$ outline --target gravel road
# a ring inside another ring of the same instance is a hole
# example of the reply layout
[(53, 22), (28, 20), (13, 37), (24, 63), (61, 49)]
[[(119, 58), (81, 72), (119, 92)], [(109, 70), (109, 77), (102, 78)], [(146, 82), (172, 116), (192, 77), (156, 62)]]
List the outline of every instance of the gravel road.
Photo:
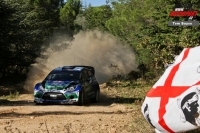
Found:
[(113, 99), (109, 98), (105, 90), (101, 95), (101, 99), (99, 103), (94, 104), (89, 102), (85, 106), (69, 105), (35, 105), (33, 102), (33, 94), (23, 94), (16, 100), (8, 101), (10, 100), (0, 100), (0, 133), (130, 133), (131, 131), (133, 115), (133, 108), (120, 104), (115, 103)]

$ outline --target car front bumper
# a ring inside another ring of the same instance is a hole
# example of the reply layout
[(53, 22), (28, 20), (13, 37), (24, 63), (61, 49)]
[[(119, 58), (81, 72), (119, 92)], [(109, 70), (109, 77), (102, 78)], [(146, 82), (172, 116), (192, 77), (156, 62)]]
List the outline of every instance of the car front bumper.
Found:
[(53, 103), (66, 104), (73, 104), (78, 103), (78, 99), (73, 99), (59, 100), (47, 100), (40, 98), (34, 98), (34, 103), (42, 104), (49, 103)]
[(34, 98), (34, 102), (39, 104), (46, 103), (53, 103), (68, 104), (73, 104), (78, 103), (79, 95), (79, 91), (75, 92), (62, 93), (58, 92), (46, 92), (41, 95), (37, 95), (37, 92), (35, 93)]

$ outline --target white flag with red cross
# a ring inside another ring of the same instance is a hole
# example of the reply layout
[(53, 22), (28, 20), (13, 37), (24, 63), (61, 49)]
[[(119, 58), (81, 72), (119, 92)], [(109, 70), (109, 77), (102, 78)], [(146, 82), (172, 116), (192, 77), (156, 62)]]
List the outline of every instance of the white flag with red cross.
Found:
[(195, 129), (200, 127), (200, 115), (199, 117), (200, 112), (199, 105), (200, 105), (199, 101), (200, 93), (200, 46), (192, 48), (185, 48), (181, 53), (176, 59), (174, 63), (166, 69), (164, 73), (160, 78), (154, 85), (146, 95), (146, 97), (141, 108), (141, 110), (146, 120), (155, 128), (156, 132), (165, 133), (174, 133), (187, 131)]

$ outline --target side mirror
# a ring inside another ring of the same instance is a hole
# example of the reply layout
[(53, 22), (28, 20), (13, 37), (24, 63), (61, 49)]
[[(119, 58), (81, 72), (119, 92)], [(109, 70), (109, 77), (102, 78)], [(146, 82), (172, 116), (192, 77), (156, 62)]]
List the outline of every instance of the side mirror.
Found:
[(91, 82), (91, 78), (89, 78), (86, 80), (89, 84)]

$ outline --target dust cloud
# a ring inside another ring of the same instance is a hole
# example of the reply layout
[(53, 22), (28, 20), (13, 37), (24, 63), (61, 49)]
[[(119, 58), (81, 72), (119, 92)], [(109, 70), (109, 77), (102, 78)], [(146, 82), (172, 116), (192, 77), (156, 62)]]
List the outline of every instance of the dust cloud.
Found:
[[(39, 58), (35, 61), (38, 63), (33, 64), (30, 69), (25, 85), (25, 89), (29, 91), (29, 92), (33, 92), (33, 88), (36, 83), (42, 81), (51, 70), (55, 68), (60, 66), (77, 65), (92, 65), (95, 69), (95, 75), (99, 83), (103, 83), (113, 76), (113, 75), (124, 74), (136, 69), (135, 56), (132, 50), (126, 46), (124, 46), (116, 41), (114, 37), (108, 34), (97, 31), (90, 31), (86, 32), (80, 32), (79, 34), (75, 35), (71, 45), (67, 47), (60, 51), (54, 50), (49, 48), (45, 51), (52, 51), (47, 58)], [(58, 46), (59, 44), (53, 44)]]

